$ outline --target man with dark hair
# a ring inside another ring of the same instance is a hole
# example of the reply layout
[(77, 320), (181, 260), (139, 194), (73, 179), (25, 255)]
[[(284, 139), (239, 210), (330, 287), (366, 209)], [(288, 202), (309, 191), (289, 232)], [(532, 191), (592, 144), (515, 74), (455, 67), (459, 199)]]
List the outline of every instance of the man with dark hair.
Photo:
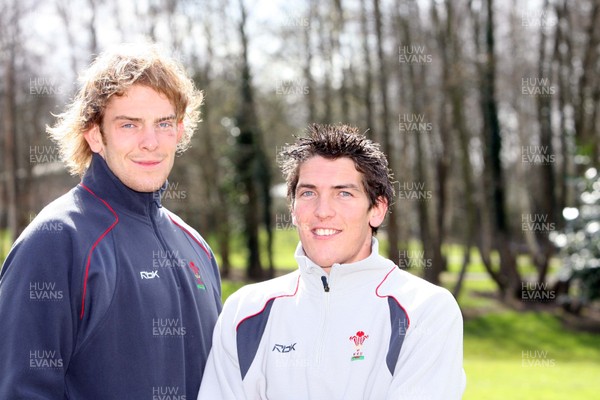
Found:
[(281, 277), (242, 288), (227, 300), (215, 330), (213, 345), (197, 399), (371, 399), (451, 400), (460, 398), (466, 385), (462, 363), (462, 317), (456, 301), (448, 291), (401, 270), (391, 261), (379, 255), (378, 242), (373, 235), (384, 220), (394, 193), (387, 160), (377, 145), (349, 126), (311, 125), (307, 137), (299, 139), (282, 153), (282, 169), (286, 178), (293, 222), (301, 239), (295, 254), (299, 270)]
[(192, 398), (196, 396), (211, 345), (213, 329), (221, 308), (219, 274), (213, 253), (199, 234), (161, 204), (161, 194), (165, 191), (176, 153), (186, 148), (197, 124), (202, 96), (184, 72), (183, 67), (154, 46), (137, 44), (115, 48), (99, 56), (84, 75), (83, 84), (76, 97), (49, 132), (58, 143), (62, 157), (71, 172), (82, 176), (81, 183), (43, 209), (16, 241), (4, 264), (0, 281), (0, 399), (121, 399)]

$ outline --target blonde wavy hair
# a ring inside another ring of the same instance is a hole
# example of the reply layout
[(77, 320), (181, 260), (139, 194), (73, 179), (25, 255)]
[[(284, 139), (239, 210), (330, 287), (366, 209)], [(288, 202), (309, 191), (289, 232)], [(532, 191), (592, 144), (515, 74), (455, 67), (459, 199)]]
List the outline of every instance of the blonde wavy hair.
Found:
[(187, 149), (200, 118), (200, 108), (203, 98), (202, 92), (196, 89), (192, 80), (188, 78), (182, 65), (173, 59), (166, 56), (156, 44), (129, 44), (119, 46), (98, 56), (87, 70), (80, 76), (81, 88), (64, 113), (57, 115), (57, 120), (54, 126), (47, 126), (47, 132), (59, 147), (59, 154), (72, 175), (83, 175), (91, 162), (92, 152), (83, 134), (96, 125), (101, 126), (107, 104), (113, 95), (122, 96), (134, 84), (146, 86), (167, 97), (174, 107), (177, 122), (183, 122), (184, 132), (176, 150), (181, 153)]

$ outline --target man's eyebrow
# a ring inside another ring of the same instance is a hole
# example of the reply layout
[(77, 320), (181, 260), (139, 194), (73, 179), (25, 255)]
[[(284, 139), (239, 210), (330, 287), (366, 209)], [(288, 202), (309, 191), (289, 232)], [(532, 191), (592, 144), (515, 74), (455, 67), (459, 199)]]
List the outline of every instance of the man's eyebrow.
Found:
[[(125, 115), (118, 115), (113, 118), (114, 121), (120, 120), (124, 120), (136, 122), (142, 122), (143, 120), (142, 118), (129, 116)], [(165, 121), (169, 121), (177, 119), (175, 114), (172, 114), (167, 116), (156, 118), (153, 123), (159, 123)]]
[[(361, 189), (359, 185), (358, 185), (350, 183), (346, 184), (341, 184), (330, 187), (337, 190), (342, 189), (352, 189), (360, 191)], [(296, 188), (302, 188), (315, 189), (317, 185), (305, 183), (299, 183)]]
[(360, 188), (358, 185), (352, 184), (339, 184), (341, 185), (336, 185), (332, 187), (335, 189), (349, 189), (360, 190)]
[(315, 185), (311, 184), (303, 183), (299, 183), (297, 186), (297, 188), (302, 188), (315, 189), (316, 187)]
[(124, 115), (118, 115), (113, 118), (114, 121), (121, 120), (126, 120), (131, 121), (138, 122), (142, 121), (142, 118), (133, 117)]
[(165, 121), (171, 121), (176, 119), (176, 115), (175, 114), (171, 114), (171, 115), (163, 117), (162, 117), (155, 119), (154, 123), (159, 123)]

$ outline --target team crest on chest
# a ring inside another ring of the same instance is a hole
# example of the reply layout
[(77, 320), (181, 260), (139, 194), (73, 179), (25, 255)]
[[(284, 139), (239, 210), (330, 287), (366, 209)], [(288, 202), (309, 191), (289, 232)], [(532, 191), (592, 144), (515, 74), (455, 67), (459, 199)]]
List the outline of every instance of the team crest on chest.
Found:
[(362, 331), (358, 331), (355, 335), (349, 337), (349, 341), (350, 340), (354, 347), (354, 351), (352, 356), (351, 361), (364, 360), (364, 356), (362, 350), (363, 345), (365, 341), (369, 336)]
[(192, 260), (189, 264), (189, 266), (192, 270), (196, 279), (196, 284), (197, 288), (201, 290), (205, 290), (207, 288), (206, 287), (202, 280), (199, 269)]

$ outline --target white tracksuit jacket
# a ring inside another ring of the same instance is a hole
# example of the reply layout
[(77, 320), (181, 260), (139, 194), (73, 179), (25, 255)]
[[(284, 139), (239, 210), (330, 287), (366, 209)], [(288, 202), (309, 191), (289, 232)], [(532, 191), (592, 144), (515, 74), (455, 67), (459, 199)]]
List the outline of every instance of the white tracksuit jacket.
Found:
[(461, 313), (455, 300), (448, 291), (401, 270), (388, 260), (378, 254), (378, 242), (373, 238), (372, 253), (368, 258), (352, 264), (334, 265), (329, 275), (307, 258), (299, 244), (295, 254), (300, 270), (272, 280), (243, 287), (227, 300), (214, 332), (213, 345), (198, 396), (199, 400), (259, 399), (282, 400), (354, 400), (363, 399), (452, 400), (461, 398), (466, 380), (462, 366), (463, 354), (463, 326)]

